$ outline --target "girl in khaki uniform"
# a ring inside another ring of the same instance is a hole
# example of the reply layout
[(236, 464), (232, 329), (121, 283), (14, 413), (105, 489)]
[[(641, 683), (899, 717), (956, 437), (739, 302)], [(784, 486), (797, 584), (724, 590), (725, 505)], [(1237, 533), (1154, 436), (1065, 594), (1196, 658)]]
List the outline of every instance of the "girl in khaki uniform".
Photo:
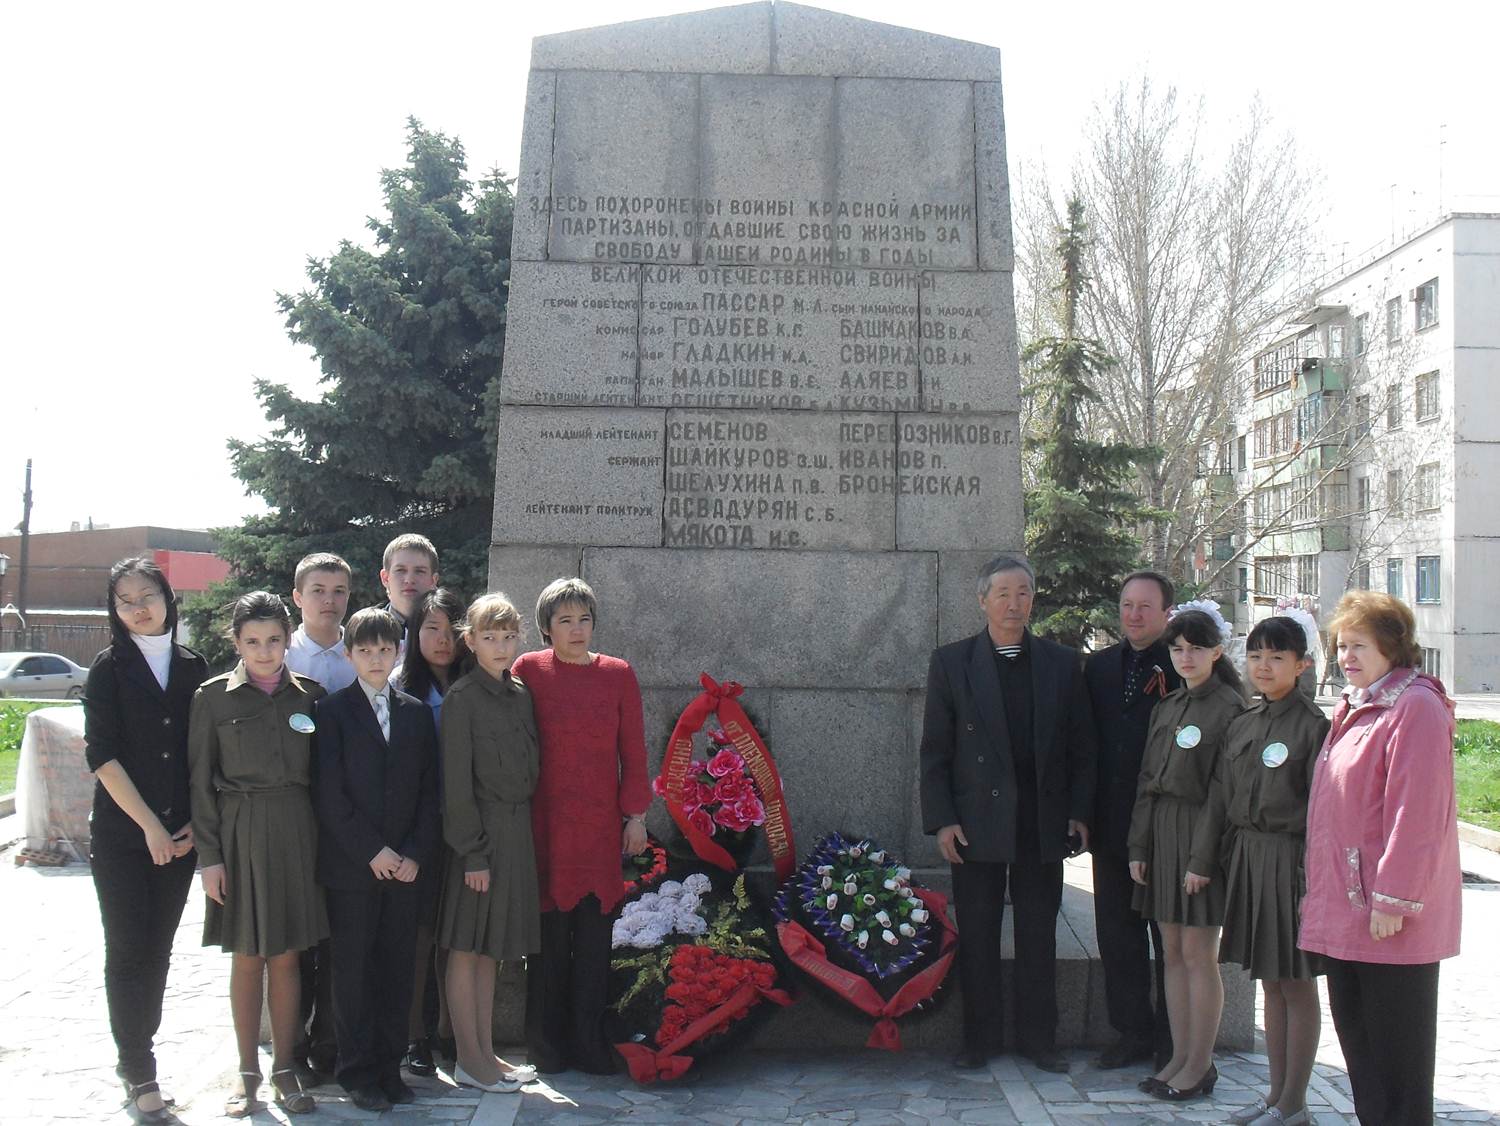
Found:
[(1140, 1084), (1141, 1090), (1174, 1102), (1210, 1094), (1218, 1077), (1211, 1055), (1224, 1000), (1217, 962), (1219, 930), (1224, 912), (1223, 882), (1192, 874), (1217, 868), (1204, 859), (1214, 854), (1203, 812), (1229, 724), (1244, 708), (1240, 679), (1222, 652), (1227, 630), (1204, 610), (1177, 608), (1162, 638), (1184, 683), (1153, 709), (1128, 843), (1136, 909), (1160, 925), (1165, 956), (1164, 979), (1174, 1055), (1163, 1068)]
[(1316, 704), (1297, 688), (1299, 675), (1309, 667), (1307, 633), (1294, 619), (1278, 616), (1259, 622), (1246, 641), (1249, 679), (1262, 696), (1249, 710), (1231, 723), (1205, 818), (1212, 844), (1222, 839), (1228, 853), (1225, 884), (1226, 910), (1220, 961), (1240, 964), (1263, 983), (1270, 1094), (1231, 1116), (1231, 1121), (1265, 1126), (1306, 1126), (1305, 1096), (1320, 1036), (1320, 1015), (1313, 959), (1297, 947), (1300, 902), (1305, 890), (1304, 863), (1306, 818), (1313, 769), (1330, 723)]
[(514, 1092), (536, 1075), (532, 1067), (517, 1068), (495, 1055), (492, 1034), (492, 1008), (497, 961), (534, 954), (540, 947), (540, 908), (530, 806), (539, 771), (539, 745), (531, 695), (509, 669), (519, 650), (521, 616), (502, 593), (478, 597), (469, 609), (463, 636), (475, 659), (475, 668), (452, 685), (444, 700), (440, 732), (444, 795), (443, 832), (451, 851), (441, 895), (437, 939), (449, 952), (445, 983), (457, 1050), (454, 1078), (461, 1085), (487, 1091)]
[(286, 669), (284, 659), (291, 632), (289, 613), (279, 597), (267, 592), (253, 592), (235, 602), (231, 634), (241, 661), (232, 672), (207, 680), (196, 692), (191, 709), (188, 747), (193, 831), (201, 863), (200, 877), (208, 899), (203, 942), (233, 953), (229, 995), (240, 1058), (241, 1088), (225, 1106), (228, 1117), (244, 1117), (256, 1110), (259, 1081), (258, 1046), (263, 977), (269, 976), (268, 996), (273, 1038), (272, 1082), (277, 1105), (291, 1114), (315, 1110), (315, 1100), (303, 1091), (293, 1064), (300, 1000), (299, 953), (329, 935), (322, 891), (315, 881), (316, 823), (310, 791), (313, 750), (313, 703), (325, 693), (321, 686)]

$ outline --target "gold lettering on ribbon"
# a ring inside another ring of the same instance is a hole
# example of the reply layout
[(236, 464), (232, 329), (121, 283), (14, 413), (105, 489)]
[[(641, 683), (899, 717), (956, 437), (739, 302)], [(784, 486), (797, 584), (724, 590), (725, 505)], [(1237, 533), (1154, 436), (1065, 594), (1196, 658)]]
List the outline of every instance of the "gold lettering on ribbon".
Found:
[(762, 796), (766, 814), (765, 830), (769, 847), (773, 857), (785, 857), (789, 851), (784, 800), (778, 777), (756, 739), (742, 728), (736, 720), (730, 719), (723, 727), (746, 763)]

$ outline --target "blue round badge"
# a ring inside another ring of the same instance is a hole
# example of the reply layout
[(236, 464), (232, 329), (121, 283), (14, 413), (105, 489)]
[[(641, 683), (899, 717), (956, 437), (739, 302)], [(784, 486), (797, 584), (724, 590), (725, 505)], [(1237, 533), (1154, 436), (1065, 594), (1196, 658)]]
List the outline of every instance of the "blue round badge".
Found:
[(294, 713), (288, 719), (288, 723), (291, 729), (301, 734), (312, 734), (316, 729), (315, 721), (309, 716), (302, 713)]
[(1201, 742), (1202, 734), (1200, 728), (1195, 725), (1188, 725), (1179, 729), (1176, 734), (1176, 742), (1179, 747), (1189, 749), (1196, 747)]
[(1261, 753), (1262, 763), (1269, 768), (1278, 768), (1286, 762), (1289, 756), (1289, 750), (1286, 744), (1278, 741), (1267, 745)]

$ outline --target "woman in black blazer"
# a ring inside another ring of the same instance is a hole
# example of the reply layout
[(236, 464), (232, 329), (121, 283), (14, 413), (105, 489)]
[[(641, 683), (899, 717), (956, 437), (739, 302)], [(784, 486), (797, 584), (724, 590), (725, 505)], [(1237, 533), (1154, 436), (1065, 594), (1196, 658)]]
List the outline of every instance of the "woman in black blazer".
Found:
[(187, 741), (190, 704), (208, 671), (204, 657), (175, 642), (177, 611), (174, 592), (161, 570), (147, 558), (120, 560), (110, 571), (107, 601), (113, 643), (95, 658), (88, 675), (84, 699), (86, 760), (97, 779), (92, 817), (92, 868), (105, 936), (105, 984), (111, 1027), (118, 1049), (117, 1075), (124, 1082), (130, 1115), (139, 1123), (177, 1122), (159, 1091), (152, 1045), (159, 1026), (171, 949), (195, 869), (189, 807)]

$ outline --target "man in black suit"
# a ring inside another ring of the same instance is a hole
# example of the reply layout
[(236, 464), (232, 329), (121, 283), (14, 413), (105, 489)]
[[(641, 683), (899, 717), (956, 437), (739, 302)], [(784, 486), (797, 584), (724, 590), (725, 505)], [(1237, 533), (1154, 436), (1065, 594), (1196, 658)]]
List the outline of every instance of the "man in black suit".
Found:
[(1063, 885), (1062, 860), (1086, 848), (1094, 797), (1094, 731), (1077, 653), (1027, 631), (1034, 593), (1034, 575), (1024, 560), (1002, 555), (986, 564), (977, 588), (987, 626), (973, 637), (936, 648), (930, 662), (920, 760), (920, 792), (924, 830), (937, 836), (940, 851), (952, 865), (954, 900), (961, 937), (958, 958), (963, 1004), (964, 1044), (953, 1063), (959, 1068), (978, 1068), (1004, 1047), (1001, 969), (1001, 929), (1007, 885), (1014, 910), (1016, 1050), (1047, 1071), (1066, 1072), (1067, 1064), (1056, 1048), (1055, 932)]
[(1175, 595), (1171, 581), (1156, 572), (1141, 571), (1127, 577), (1120, 592), (1121, 641), (1088, 657), (1085, 674), (1098, 733), (1098, 781), (1092, 856), (1096, 930), (1105, 977), (1107, 1012), (1120, 1039), (1100, 1055), (1097, 1066), (1112, 1070), (1140, 1060), (1171, 1055), (1162, 976), (1158, 967), (1155, 1014), (1152, 1007), (1151, 945), (1155, 946), (1157, 967), (1163, 964), (1161, 937), (1154, 923), (1148, 924), (1132, 907), (1132, 882), (1129, 874), (1127, 840), (1148, 729), (1155, 704), (1181, 684), (1161, 639)]
[(439, 834), (436, 731), (429, 706), (388, 686), (403, 628), (392, 613), (372, 607), (355, 613), (345, 629), (345, 644), (358, 676), (354, 683), (318, 701), (316, 712), (318, 763), (316, 802), (319, 821), (317, 879), (325, 887), (333, 954), (333, 1002), (338, 1041), (337, 1078), (361, 1109), (380, 1111), (415, 1097), (399, 1075), (406, 1046), (419, 906), (416, 878), (421, 865), (437, 861)]

